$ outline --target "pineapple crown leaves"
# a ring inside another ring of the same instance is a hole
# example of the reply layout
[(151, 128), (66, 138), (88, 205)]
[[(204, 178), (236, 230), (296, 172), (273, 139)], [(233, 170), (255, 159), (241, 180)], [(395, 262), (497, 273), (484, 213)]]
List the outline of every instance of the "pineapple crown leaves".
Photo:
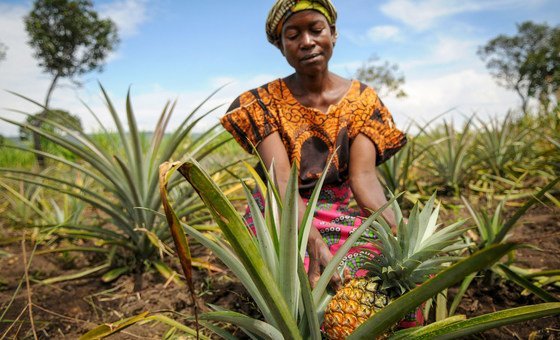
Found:
[(462, 259), (458, 256), (449, 256), (445, 254), (466, 248), (466, 244), (459, 239), (467, 228), (462, 227), (465, 221), (460, 221), (444, 228), (437, 229), (442, 225), (437, 223), (440, 205), (435, 203), (435, 194), (430, 197), (422, 210), (417, 202), (410, 213), (408, 224), (402, 217), (402, 212), (397, 204), (392, 205), (398, 220), (397, 236), (394, 236), (387, 222), (380, 218), (371, 225), (378, 238), (371, 243), (381, 252), (380, 256), (374, 254), (365, 261), (364, 267), (368, 272), (368, 276), (372, 277), (381, 282), (380, 288), (389, 294), (397, 295), (414, 288), (418, 284), (422, 283), (431, 275), (440, 271), (444, 265)]

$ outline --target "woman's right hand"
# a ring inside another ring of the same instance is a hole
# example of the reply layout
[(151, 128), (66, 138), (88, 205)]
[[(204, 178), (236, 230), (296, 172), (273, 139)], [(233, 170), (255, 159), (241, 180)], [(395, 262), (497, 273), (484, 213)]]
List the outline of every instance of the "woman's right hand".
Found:
[[(317, 229), (315, 227), (311, 227), (308, 243), (309, 266), (308, 273), (309, 280), (312, 288), (314, 289), (322, 273), (322, 271), (328, 264), (332, 260), (333, 256)], [(338, 272), (335, 272), (330, 281), (332, 288), (337, 292), (342, 286), (342, 280)], [(344, 276), (345, 280), (350, 279), (350, 272), (348, 268), (344, 268)]]

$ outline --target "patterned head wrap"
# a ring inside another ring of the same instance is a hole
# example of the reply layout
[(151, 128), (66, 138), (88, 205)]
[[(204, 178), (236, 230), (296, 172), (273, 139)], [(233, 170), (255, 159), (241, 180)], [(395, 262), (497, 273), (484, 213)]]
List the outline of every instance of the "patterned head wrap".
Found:
[(268, 41), (274, 45), (277, 45), (281, 34), (283, 24), (291, 14), (305, 10), (315, 10), (323, 14), (331, 25), (336, 23), (337, 16), (337, 12), (330, 0), (276, 0), (276, 2), (269, 13), (266, 22), (266, 33)]

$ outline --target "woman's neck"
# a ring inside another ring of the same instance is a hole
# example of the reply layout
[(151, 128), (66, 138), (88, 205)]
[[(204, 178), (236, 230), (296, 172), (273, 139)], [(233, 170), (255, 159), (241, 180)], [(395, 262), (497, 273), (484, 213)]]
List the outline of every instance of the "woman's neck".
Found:
[(327, 113), (329, 106), (337, 104), (348, 91), (351, 85), (351, 81), (329, 72), (325, 72), (313, 77), (296, 73), (285, 78), (284, 80), (294, 98), (301, 104), (306, 107), (316, 108), (322, 112)]
[(326, 72), (311, 76), (303, 74), (294, 73), (286, 78), (286, 82), (290, 88), (291, 92), (297, 97), (314, 96), (319, 96), (332, 89), (335, 85), (334, 75), (327, 71)]

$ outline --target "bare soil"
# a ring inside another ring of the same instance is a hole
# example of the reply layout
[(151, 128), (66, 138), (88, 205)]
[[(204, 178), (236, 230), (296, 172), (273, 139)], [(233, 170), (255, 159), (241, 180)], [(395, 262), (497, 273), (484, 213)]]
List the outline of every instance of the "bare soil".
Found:
[[(523, 268), (542, 269), (560, 269), (560, 210), (542, 206), (538, 206), (531, 209), (521, 220), (514, 231), (510, 240), (535, 246), (537, 248), (527, 248), (516, 250), (515, 265)], [(458, 314), (465, 314), (468, 318), (509, 308), (542, 303), (543, 301), (531, 294), (524, 294), (520, 287), (510, 282), (497, 279), (489, 284), (482, 278), (478, 278), (470, 287), (457, 310)], [(471, 338), (476, 339), (545, 339), (549, 340), (560, 339), (560, 316), (557, 316), (524, 322), (487, 331), (482, 334)], [(560, 297), (560, 289), (548, 290), (555, 296)]]
[[(95, 256), (73, 254), (70, 258), (52, 254), (33, 256), (28, 273), (29, 291), (25, 279), (23, 244), (19, 233), (7, 230), (0, 220), (0, 240), (12, 237), (17, 241), (0, 244), (0, 250), (9, 254), (4, 256), (0, 251), (0, 315), (6, 312), (0, 325), (0, 339), (33, 339), (33, 329), (39, 339), (76, 339), (97, 325), (108, 322), (112, 322), (147, 311), (153, 314), (161, 313), (193, 327), (193, 322), (187, 319), (193, 315), (194, 304), (186, 288), (167, 282), (155, 273), (143, 273), (143, 289), (134, 293), (134, 277), (124, 276), (111, 283), (102, 283), (98, 277), (94, 277), (45, 285), (38, 284), (37, 280), (71, 273), (92, 266), (96, 260)], [(531, 209), (513, 230), (512, 240), (531, 244), (541, 249), (521, 249), (516, 252), (515, 264), (523, 268), (546, 269), (560, 269), (560, 209), (541, 205)], [(258, 311), (238, 281), (227, 270), (217, 271), (196, 269), (194, 275), (197, 304), (201, 309), (207, 309), (206, 304), (213, 304), (254, 316), (258, 316)], [(489, 284), (481, 278), (475, 280), (467, 292), (457, 312), (471, 317), (515, 306), (521, 306), (543, 302), (532, 295), (522, 294), (522, 289), (508, 282), (500, 280)], [(480, 339), (560, 339), (560, 316), (511, 325), (490, 331), (470, 338)], [(135, 325), (109, 338), (113, 339), (160, 339), (171, 328), (164, 324), (152, 322), (144, 325)], [(207, 257), (209, 262), (218, 267), (225, 268), (202, 247), (195, 247), (193, 257)], [(28, 259), (31, 252), (31, 243), (25, 242), (25, 248)], [(30, 300), (32, 304), (33, 328), (27, 305)], [(560, 296), (560, 290), (549, 288), (550, 293)], [(449, 294), (453, 296), (455, 290), (451, 289)]]

